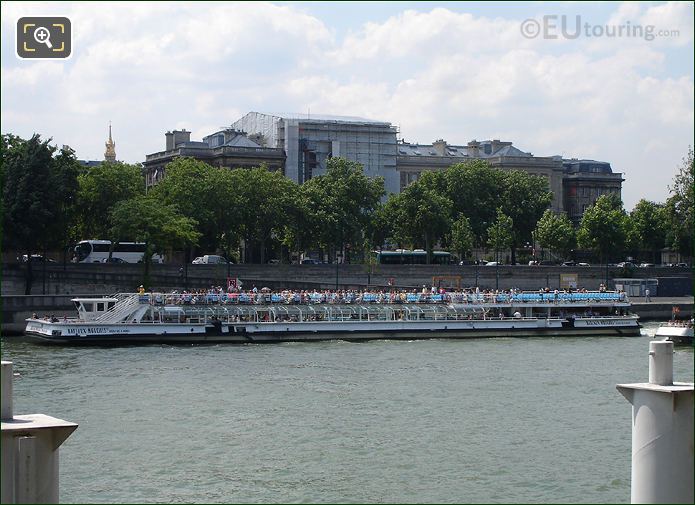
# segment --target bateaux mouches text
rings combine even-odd
[[[66,328],[62,329],[64,335],[91,335],[102,334],[129,333],[129,330],[126,328],[102,327],[80,327],[76,328]]]
[[[620,320],[614,320],[600,319],[595,320],[586,320],[584,321],[587,326],[605,326],[624,325],[626,321]]]

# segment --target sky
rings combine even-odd
[[[119,161],[144,162],[145,155],[164,150],[165,131],[186,128],[196,141],[252,111],[304,113],[358,116],[392,123],[406,142],[430,143],[441,138],[452,144],[464,144],[471,140],[501,139],[535,155],[593,159],[610,162],[614,171],[624,173],[623,200],[628,211],[642,198],[662,203],[694,137],[693,2],[211,2],[1,2],[1,131],[27,138],[37,132],[59,146],[70,145],[81,159],[103,159],[110,120]],[[15,30],[20,16],[68,16],[73,28],[73,54],[69,59],[48,61],[22,60],[15,54]]]

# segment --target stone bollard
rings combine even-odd
[[[631,503],[694,503],[693,477],[694,473],[693,452],[693,383],[673,382],[673,341],[654,341],[650,343],[649,362],[649,383],[619,384],[616,389],[632,404],[632,448]]]
[[[2,413],[1,480],[0,503],[59,503],[59,447],[77,427],[77,424],[41,414],[13,416],[12,389],[13,371],[11,362],[2,361]]]

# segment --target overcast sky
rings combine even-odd
[[[146,154],[164,150],[164,131],[179,128],[191,130],[195,141],[251,111],[349,115],[392,122],[406,141],[429,143],[441,137],[452,144],[498,137],[538,156],[555,155],[610,161],[614,171],[624,173],[623,199],[629,211],[640,198],[664,202],[672,179],[693,140],[693,2],[598,3],[318,2],[234,3],[166,2],[2,2],[1,132],[28,137],[35,132],[72,147],[81,159],[102,159],[110,120],[119,160],[141,163]],[[62,15],[71,18],[74,33],[72,58],[64,61],[21,61],[15,54],[15,29],[19,16]]]

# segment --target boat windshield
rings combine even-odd
[[[90,255],[92,251],[92,245],[88,242],[80,242],[75,248],[75,252],[77,259],[77,261],[81,262]]]

